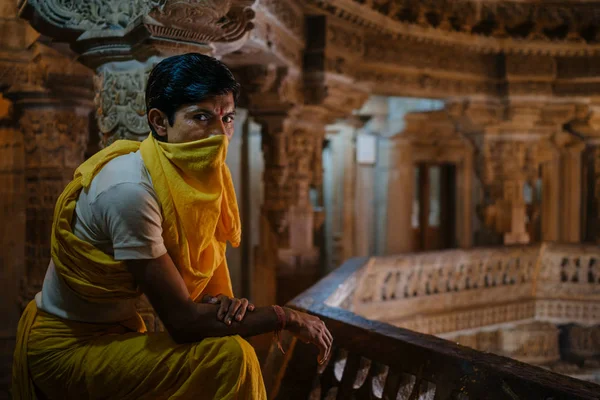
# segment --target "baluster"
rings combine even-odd
[[[448,382],[444,382],[444,383],[436,385],[435,395],[433,399],[436,400],[449,400],[453,398],[454,387],[455,386]]]
[[[412,386],[412,390],[409,397],[408,396],[408,400],[416,400],[420,399],[421,387],[421,385],[423,382],[421,378],[418,378],[413,380],[414,384]]]
[[[354,390],[353,388],[360,365],[361,358],[360,355],[354,353],[350,353],[347,358],[340,386],[338,391],[337,398],[339,400],[346,400],[351,399],[352,394]]]
[[[382,400],[396,400],[397,396],[401,383],[403,373],[393,369],[389,369],[383,392]]]
[[[376,398],[373,392],[373,382],[375,378],[379,373],[382,369],[377,364],[363,358],[361,362],[362,365],[361,368],[369,368],[365,379],[356,392],[355,397],[358,400],[375,400]]]
[[[436,388],[436,384],[433,383],[428,381],[422,381],[420,387],[420,394],[418,398],[420,400],[434,400],[435,396]]]
[[[396,400],[398,399],[405,400],[409,398],[412,391],[413,384],[416,380],[415,376],[402,372],[396,372],[394,375],[391,371],[388,375],[388,380],[386,381],[386,385],[383,391],[383,398],[389,400]],[[387,397],[385,397],[387,392]]]
[[[334,348],[332,351],[332,355],[325,366],[320,367],[320,369],[323,368],[321,375],[320,381],[321,391],[321,397],[323,400],[331,389],[337,386],[337,381],[335,377],[335,365],[340,355],[340,352],[338,348]]]

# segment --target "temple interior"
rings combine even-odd
[[[0,399],[10,399],[10,379],[17,324],[25,305],[39,292],[50,257],[50,234],[55,202],[80,163],[117,139],[143,140],[149,133],[144,100],[145,83],[152,67],[167,56],[195,51],[217,57],[230,67],[242,87],[228,159],[243,220],[242,246],[227,251],[235,294],[259,305],[284,304],[322,316],[334,336],[334,353],[327,365],[317,366],[314,349],[284,334],[285,355],[273,348],[271,334],[250,339],[260,358],[270,399],[591,399],[600,396],[600,153],[600,0],[234,0],[220,1],[172,0],[0,0],[0,304]],[[151,332],[164,329],[149,303],[142,297],[137,306]]]

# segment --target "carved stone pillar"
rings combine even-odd
[[[535,184],[538,172],[537,149],[536,143],[531,141],[514,140],[506,139],[500,139],[484,140],[483,147],[480,151],[479,167],[488,205],[485,212],[486,224],[493,226],[495,232],[504,234],[504,244],[528,243],[530,239],[526,229],[526,205],[523,195],[524,185],[528,182]]]
[[[503,198],[500,205],[508,229],[504,236],[504,243],[508,245],[513,244],[524,244],[530,242],[530,236],[526,229],[526,203],[523,195],[525,182],[524,178],[517,176],[512,179],[503,181]]]
[[[585,221],[586,225],[585,230],[585,240],[594,243],[600,243],[600,140],[596,138],[586,140],[587,148],[585,152],[586,174],[586,206]]]
[[[576,140],[561,150],[560,179],[565,185],[560,189],[561,205],[559,212],[560,224],[560,230],[559,237],[561,242],[570,243],[577,243],[581,242],[582,236],[582,203],[583,199],[582,195],[583,191],[582,185],[583,169],[583,153],[585,149],[585,142]]]
[[[572,104],[547,104],[537,101],[514,102],[494,105],[489,116],[475,116],[479,109],[466,113],[480,125],[475,133],[469,133],[477,150],[475,169],[483,187],[482,221],[493,233],[502,235],[504,244],[528,243],[532,240],[558,240],[559,224],[559,154],[553,138],[562,128],[572,110]],[[533,227],[541,220],[541,228],[540,237],[531,238],[530,232],[538,232]],[[525,185],[532,194],[532,203],[527,203],[524,195]],[[541,184],[541,199],[536,197],[536,188]]]
[[[399,254],[409,252],[414,249],[413,242],[413,229],[411,219],[413,208],[413,197],[415,189],[414,168],[410,142],[401,135],[397,135],[390,138],[388,151],[389,173],[388,190],[387,213],[388,217],[387,228],[386,254]]]
[[[259,246],[257,250],[253,275],[252,298],[256,305],[267,305],[275,303],[277,295],[277,276],[279,260],[278,255],[279,248],[288,245],[286,234],[289,220],[288,207],[291,190],[287,177],[289,172],[287,145],[289,135],[284,126],[286,114],[277,114],[257,118],[257,122],[261,125],[262,131],[261,145],[264,159],[264,171],[263,175],[264,193],[259,226],[260,236]]]
[[[144,62],[135,61],[109,62],[98,67],[94,82],[96,94],[94,101],[96,108],[96,114],[100,135],[101,145],[106,146],[119,139],[137,140],[141,141],[146,138],[150,130],[147,122],[145,102],[145,89],[148,76],[154,65],[161,60],[156,57],[152,57]]]
[[[319,247],[315,245],[315,235],[316,227],[315,214],[311,197],[311,189],[314,189],[317,195],[321,195],[322,173],[322,145],[325,133],[326,111],[320,107],[304,106],[294,110],[289,121],[290,138],[289,147],[289,171],[288,180],[291,196],[289,203],[288,226],[288,245],[279,250],[280,263],[278,271],[278,301],[287,301],[307,288],[317,280],[321,272],[319,268]]]
[[[20,281],[24,270],[25,240],[25,187],[23,157],[23,140],[22,135],[15,125],[12,115],[10,102],[0,97],[0,245],[0,263],[2,270],[2,278],[0,282],[0,302],[3,306],[2,323],[0,327],[0,399],[8,399],[8,389],[10,382],[12,359],[14,348],[16,330],[21,312],[21,308],[18,301]]]
[[[83,162],[88,140],[89,116],[91,109],[92,86],[91,73],[88,69],[70,60],[64,55],[45,45],[37,43],[30,48],[30,59],[24,72],[25,78],[12,81],[4,95],[13,102],[15,124],[21,132],[23,145],[23,162],[25,185],[25,266],[20,298],[22,308],[39,291],[50,259],[50,234],[56,200],[72,177],[74,170]]]
[[[25,154],[26,206],[27,221],[26,226],[26,270],[22,296],[23,307],[40,289],[50,257],[50,236],[56,200],[71,179],[74,171],[84,160],[84,153],[88,142],[89,109],[73,107],[63,107],[59,104],[47,105],[22,108],[19,124],[23,134]]]
[[[576,170],[577,152],[581,143],[585,146],[582,150],[581,165],[583,180],[583,185],[580,191],[583,198],[583,207],[581,207],[582,219],[586,225],[580,230],[583,235],[583,240],[589,242],[600,243],[600,106],[595,102],[590,105],[581,105],[576,108],[574,118],[565,126],[567,131],[577,138],[568,138],[565,150],[569,156],[572,164],[571,168]],[[566,150],[572,147],[572,151]]]

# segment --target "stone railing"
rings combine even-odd
[[[485,308],[485,304],[530,304],[523,312],[523,318],[534,319],[543,312],[537,306],[538,301],[573,300],[578,297],[584,303],[596,301],[598,286],[594,249],[544,245],[540,247],[507,248],[471,251],[476,257],[469,259],[468,252],[453,251],[424,256],[419,264],[404,263],[403,259],[419,260],[419,255],[351,260],[287,305],[323,318],[334,337],[334,353],[326,365],[318,366],[315,347],[300,342],[288,335],[283,337],[284,355],[272,348],[265,366],[264,375],[270,398],[277,399],[487,399],[597,399],[600,386],[572,378],[501,356],[477,351],[440,338],[365,318],[352,312],[369,307],[381,316],[393,316],[395,308],[407,320],[416,318],[416,312],[436,314],[444,310],[437,302],[444,301],[451,305]],[[598,316],[588,315],[586,306],[577,308],[576,314],[581,321],[591,321]],[[403,300],[421,309],[411,313],[397,309]],[[546,311],[550,319],[565,320],[572,315]],[[494,325],[507,317],[477,321]],[[477,293],[470,302],[462,297],[469,293]],[[582,286],[581,290],[573,292],[570,284]],[[500,288],[508,288],[510,293],[504,294]],[[457,295],[457,300],[443,299]],[[574,275],[583,281],[573,282]],[[572,270],[570,263],[580,266]],[[427,278],[436,274],[440,279]],[[412,275],[402,273],[412,269]]]
[[[341,307],[368,318],[417,331],[437,335],[518,321],[534,320],[558,323],[577,323],[587,325],[600,324],[600,248],[593,246],[543,244],[538,246],[508,247],[489,249],[457,250],[370,258],[344,287],[336,290],[327,300],[328,305]]]

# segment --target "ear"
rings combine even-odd
[[[148,113],[148,120],[150,124],[154,129],[157,134],[162,137],[167,137],[167,133],[168,119],[165,113],[153,107]]]

